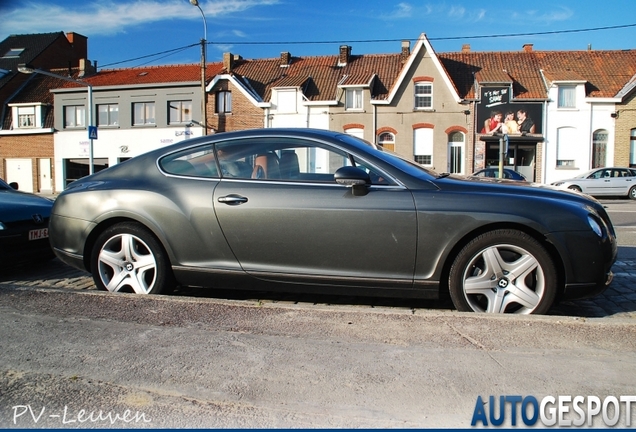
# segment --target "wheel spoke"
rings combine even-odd
[[[506,305],[517,303],[528,309],[534,309],[538,304],[541,298],[537,293],[528,288],[524,286],[519,286],[511,284],[508,288],[506,296]]]

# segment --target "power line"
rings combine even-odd
[[[435,37],[427,38],[431,41],[438,41],[468,39],[490,39],[495,38],[520,37],[576,33],[618,29],[625,28],[636,27],[636,23],[630,24],[592,28],[549,31],[539,32],[517,33],[486,35]],[[400,39],[378,39],[356,40],[308,41],[273,41],[251,42],[239,41],[207,42],[208,45],[269,45],[308,45],[331,44],[375,43],[396,42],[406,40],[418,40],[411,38],[402,38]],[[197,47],[201,44],[197,43],[173,49],[143,56],[103,65],[101,67],[113,66],[119,64],[131,62],[162,55],[162,58],[193,47]]]
[[[593,28],[550,31],[541,32],[521,33],[486,35],[462,36],[440,37],[433,37],[427,38],[431,41],[455,40],[462,39],[497,38],[547,35],[586,32],[617,29],[632,27],[636,27],[636,24],[631,24]],[[238,41],[236,42],[219,42],[219,44],[246,45],[272,45],[287,44],[291,45],[298,44],[305,44],[310,45],[314,44],[355,43],[374,43],[393,42],[405,40],[418,40],[411,38],[403,38],[401,39],[380,39],[327,41],[279,41],[247,42]],[[208,42],[208,44],[215,44],[215,42]]]

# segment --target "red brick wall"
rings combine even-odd
[[[39,182],[39,164],[38,160],[41,158],[47,158],[51,159],[51,174],[53,186],[55,185],[54,156],[54,139],[53,134],[35,134],[29,135],[0,136],[0,178],[6,179],[6,159],[17,158],[31,159],[33,168],[32,177],[35,192],[39,192],[41,189]]]
[[[264,110],[254,105],[242,92],[227,81],[221,81],[212,89],[208,95],[207,118],[208,124],[218,132],[222,132],[260,128],[264,127]],[[232,113],[222,114],[215,113],[217,91],[231,91],[232,95]]]

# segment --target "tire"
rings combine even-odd
[[[573,185],[571,186],[569,186],[568,189],[578,192],[582,192],[582,190],[579,186]]]
[[[636,200],[636,186],[634,186],[629,190],[628,195],[628,197],[633,200]]]
[[[470,241],[460,252],[451,266],[449,277],[449,291],[454,305],[458,311],[529,314],[545,314],[554,302],[557,290],[558,277],[554,262],[546,250],[537,240],[522,232],[514,230],[503,229],[485,233]]]
[[[126,222],[111,226],[99,235],[93,248],[91,258],[91,268],[94,281],[98,289],[114,292],[127,292],[141,294],[161,294],[174,288],[174,279],[167,255],[162,246],[152,233],[138,223]]]

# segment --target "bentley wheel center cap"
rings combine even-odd
[[[509,284],[509,280],[506,278],[500,278],[498,282],[498,287],[502,289],[507,287]]]
[[[129,272],[133,271],[134,267],[132,263],[128,262],[127,261],[124,265],[124,268]]]

